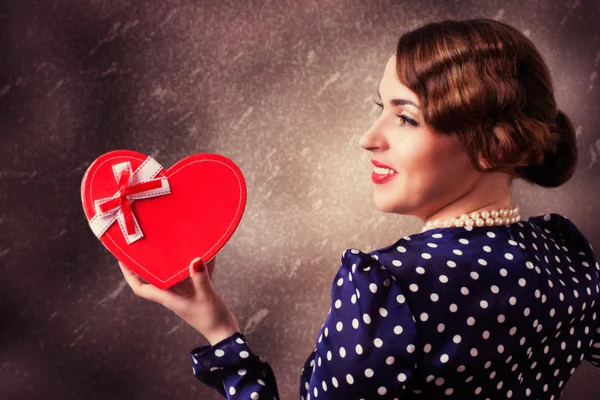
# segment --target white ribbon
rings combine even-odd
[[[166,177],[154,178],[162,170],[162,166],[150,156],[132,173],[132,167],[129,161],[112,165],[114,176],[118,185],[123,171],[128,171],[130,176],[127,186],[131,186],[139,183],[153,181],[160,181],[161,187],[144,191],[126,196],[130,204],[137,199],[143,199],[165,195],[170,193],[170,186]],[[96,213],[89,222],[91,228],[95,235],[99,238],[103,235],[114,222],[118,221],[122,232],[128,244],[130,244],[140,239],[144,236],[132,211],[132,215],[135,228],[135,233],[131,235],[127,233],[125,218],[120,204],[106,212],[102,212],[98,205],[122,196],[119,189],[117,192],[111,197],[99,199],[94,201],[94,208]]]

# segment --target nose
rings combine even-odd
[[[377,120],[361,137],[359,140],[359,146],[364,149],[369,151],[373,151],[375,149],[380,148],[385,146],[385,141],[384,136],[381,131]]]

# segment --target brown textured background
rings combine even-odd
[[[191,153],[218,153],[233,159],[243,171],[248,187],[247,207],[239,228],[219,254],[213,282],[239,320],[254,352],[266,358],[275,371],[282,399],[298,399],[300,369],[316,343],[316,335],[330,308],[330,288],[344,249],[354,247],[369,251],[421,230],[417,218],[385,214],[376,209],[372,197],[370,154],[358,147],[358,140],[378,113],[371,100],[400,33],[437,19],[495,18],[521,29],[536,43],[552,71],[559,105],[572,119],[577,129],[581,161],[574,178],[560,189],[546,190],[514,181],[513,202],[520,205],[522,218],[556,211],[572,219],[599,250],[600,132],[598,75],[600,62],[600,4],[596,1],[325,1],[270,0],[266,1],[53,0],[49,1],[2,1],[0,11],[0,399],[218,399],[217,393],[193,378],[189,350],[206,343],[198,333],[164,307],[133,296],[111,254],[102,247],[88,227],[80,204],[79,187],[84,170],[100,154],[115,149],[130,149],[151,155],[166,167]],[[563,400],[598,400],[600,372],[586,362],[579,368],[565,389]]]

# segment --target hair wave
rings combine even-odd
[[[480,18],[467,20],[445,20],[429,23],[402,35],[396,46],[396,73],[400,81],[418,96],[424,120],[436,132],[453,136],[463,145],[476,170],[480,172],[500,171],[543,187],[557,187],[567,182],[573,175],[578,164],[578,155],[575,130],[570,118],[557,107],[551,78],[547,65],[531,40],[517,29],[493,19]],[[484,165],[478,164],[481,157]]]

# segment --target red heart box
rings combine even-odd
[[[131,210],[143,235],[139,240],[128,244],[118,220],[111,224],[104,233],[99,234],[100,241],[115,257],[143,279],[161,289],[166,289],[181,281],[189,276],[189,264],[193,258],[202,257],[207,263],[225,245],[236,229],[245,210],[246,190],[245,180],[241,171],[233,161],[219,154],[193,154],[179,161],[167,170],[161,169],[155,179],[166,177],[171,192],[154,197],[131,200]],[[130,161],[132,171],[136,171],[149,157],[137,152],[125,150],[116,150],[101,155],[89,166],[82,180],[81,193],[83,208],[89,223],[96,213],[95,200],[113,197],[120,188],[113,165]]]

